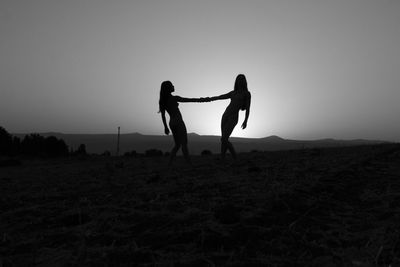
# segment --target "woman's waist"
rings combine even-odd
[[[181,114],[173,114],[175,115],[170,115],[170,123],[172,122],[176,123],[177,122],[183,122],[183,119]]]
[[[240,108],[239,107],[229,106],[228,106],[225,111],[224,114],[224,116],[231,116],[238,115],[238,114],[240,110]]]
[[[181,113],[179,109],[167,109],[168,115],[169,113],[170,118],[182,117]]]

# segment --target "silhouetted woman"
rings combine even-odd
[[[173,136],[175,144],[171,151],[169,165],[171,165],[173,159],[176,155],[177,151],[182,147],[182,151],[184,156],[186,160],[190,163],[190,161],[187,144],[187,130],[180,111],[178,107],[178,102],[204,102],[204,98],[184,98],[179,96],[175,96],[171,94],[174,90],[173,84],[169,81],[164,81],[161,85],[160,93],[159,106],[165,130],[165,134],[168,135],[170,132],[166,122],[165,111],[167,111],[170,117],[169,125],[171,129]]]
[[[228,149],[232,155],[235,160],[236,158],[236,153],[232,144],[228,140],[233,130],[238,123],[239,113],[240,110],[246,110],[244,122],[242,123],[242,127],[244,130],[247,126],[247,123],[250,111],[251,94],[248,90],[246,77],[242,74],[239,74],[236,78],[234,86],[234,90],[226,94],[209,98],[206,98],[206,101],[211,101],[225,99],[231,99],[230,103],[226,109],[222,117],[221,124],[221,156],[223,160]]]

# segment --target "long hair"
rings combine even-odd
[[[234,91],[243,91],[248,92],[247,82],[246,78],[244,74],[239,74],[236,78],[234,87]],[[243,102],[241,107],[240,108],[241,110],[245,110],[246,108],[246,104],[248,100],[249,94],[247,94],[246,97],[245,101]]]
[[[171,93],[173,90],[173,86],[171,82],[169,81],[163,81],[161,85],[159,103],[159,112],[164,111],[166,108],[166,104],[168,99],[171,95]]]
[[[248,91],[247,85],[247,81],[245,75],[243,74],[239,74],[236,78],[234,86],[234,89],[235,91],[239,90],[243,90]]]

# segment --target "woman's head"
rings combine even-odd
[[[239,74],[236,78],[234,88],[235,91],[239,90],[243,90],[248,91],[247,85],[247,81],[245,75],[243,74]]]
[[[164,81],[163,83],[162,81],[160,93],[167,94],[172,94],[170,93],[174,92],[174,87],[171,81]]]
[[[165,109],[166,101],[171,94],[173,91],[174,93],[174,88],[173,84],[169,81],[164,81],[163,83],[162,81],[160,92],[159,107],[160,111],[166,110]]]

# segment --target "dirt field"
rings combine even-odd
[[[168,158],[128,158],[96,157],[50,160],[22,160],[22,166],[0,167],[0,266],[216,266],[400,266],[400,146],[396,144],[324,149],[312,149],[281,152],[256,152],[241,154],[234,164],[229,158],[223,163],[215,156],[193,157],[193,167],[188,166],[181,157],[177,158],[173,169],[166,169]]]

